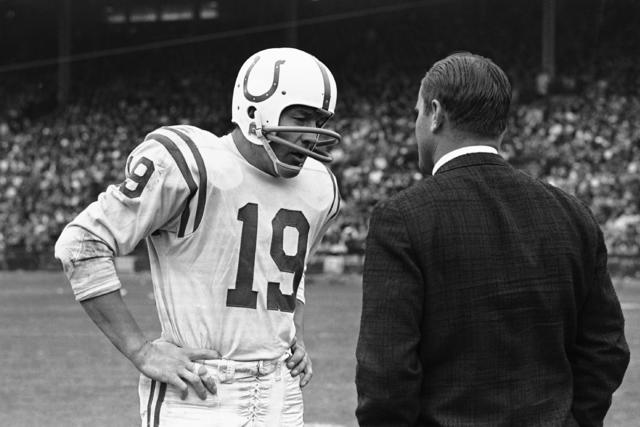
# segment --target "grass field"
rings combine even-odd
[[[74,300],[65,278],[59,273],[13,273],[0,272],[0,379],[0,426],[139,426],[136,370],[102,335]],[[305,419],[308,425],[355,425],[354,411],[356,399],[354,383],[355,369],[355,347],[358,328],[361,299],[360,277],[354,275],[338,277],[316,275],[308,279],[305,337],[314,365],[314,379],[305,390]],[[616,284],[627,321],[627,337],[632,353],[631,363],[621,388],[616,392],[605,426],[638,427],[640,418],[640,281],[618,280]],[[149,275],[141,274],[122,276],[126,292],[125,300],[144,330],[155,337],[159,332]]]

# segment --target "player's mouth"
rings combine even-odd
[[[297,152],[290,152],[288,156],[288,162],[293,165],[300,166],[305,162],[307,156],[301,153]]]

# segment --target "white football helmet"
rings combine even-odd
[[[290,165],[279,160],[269,145],[273,141],[283,144],[321,162],[329,162],[333,159],[326,149],[342,140],[338,133],[321,128],[325,123],[319,123],[317,127],[304,127],[278,126],[281,114],[285,108],[295,105],[307,106],[321,110],[327,114],[327,121],[334,113],[336,104],[337,90],[335,79],[327,67],[312,55],[294,48],[274,48],[261,51],[253,55],[242,65],[235,83],[232,101],[232,120],[250,142],[264,147],[278,174],[278,167],[298,171],[301,167]],[[316,145],[310,149],[299,146],[277,136],[279,132],[316,133]]]

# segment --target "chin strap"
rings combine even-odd
[[[281,168],[289,170],[293,172],[298,172],[302,169],[301,165],[300,167],[287,164],[283,162],[278,159],[270,145],[270,141],[263,135],[260,139],[265,150],[273,165],[275,175],[279,177],[281,176],[279,170]]]

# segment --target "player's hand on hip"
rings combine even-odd
[[[294,342],[291,347],[292,355],[286,360],[287,366],[291,371],[292,377],[300,376],[300,386],[305,387],[309,382],[313,374],[311,361],[307,353],[303,341],[294,340]]]
[[[150,378],[173,386],[180,390],[182,399],[187,397],[189,385],[194,389],[196,393],[202,400],[206,399],[207,391],[213,394],[217,392],[215,381],[210,377],[206,375],[207,371],[203,365],[194,361],[220,358],[220,354],[216,350],[182,348],[164,340],[160,339],[150,342],[146,342],[133,358],[133,362],[140,372]]]

